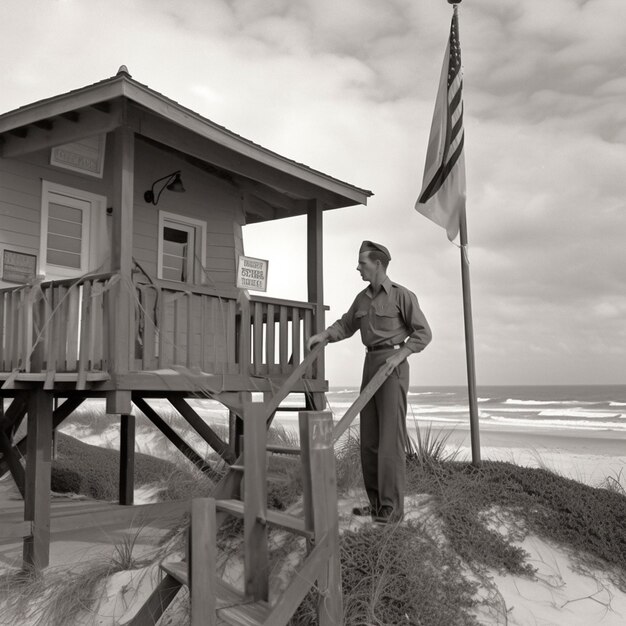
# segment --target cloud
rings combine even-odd
[[[434,329],[434,341],[422,355],[413,359],[413,383],[463,384],[465,363],[458,249],[447,242],[443,231],[412,209],[420,187],[434,101],[450,20],[450,6],[440,0],[347,0],[339,3],[328,0],[211,0],[60,1],[6,0],[0,34],[5,44],[0,69],[4,78],[0,109],[4,111],[112,76],[124,62],[136,79],[222,125],[277,152],[375,193],[367,205],[325,214],[326,301],[330,305],[329,322],[342,314],[363,284],[354,269],[361,239],[375,239],[391,248],[391,277],[415,290]],[[622,237],[626,229],[626,118],[623,50],[626,4],[621,0],[527,0],[515,4],[498,0],[473,0],[460,5],[460,32],[463,55],[471,276],[479,381],[490,383],[581,382],[620,382],[626,361],[623,323],[626,291]],[[246,228],[247,253],[270,259],[270,289],[279,297],[306,299],[305,220],[298,218]],[[328,375],[332,384],[358,384],[362,347],[356,338],[328,350]]]

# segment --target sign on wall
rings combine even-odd
[[[104,158],[106,135],[102,134],[95,136],[89,137],[76,142],[65,144],[51,149],[50,164],[56,166],[101,178],[103,174]]]
[[[267,287],[268,261],[241,255],[239,257],[237,272],[237,287],[247,289],[259,291],[266,291]]]
[[[27,283],[32,281],[36,278],[37,256],[32,254],[21,253],[16,251],[4,250],[2,260],[2,280],[7,282],[22,283]]]

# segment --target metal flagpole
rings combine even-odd
[[[469,409],[470,417],[470,431],[472,458],[473,466],[480,466],[481,462],[480,449],[479,422],[476,387],[475,357],[471,300],[468,247],[466,213],[465,205],[464,203],[459,216],[459,229],[461,260],[461,269],[465,335]],[[458,5],[462,0],[448,0],[448,3],[453,5],[453,11],[458,20]]]
[[[476,388],[476,382],[473,329],[470,282],[468,248],[466,214],[464,206],[460,213],[460,230],[461,270],[464,316],[467,372],[469,409],[470,415],[470,431],[472,458],[473,465],[478,467],[481,463],[478,412]]]

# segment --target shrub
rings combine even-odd
[[[76,493],[103,500],[115,500],[118,496],[119,470],[119,450],[106,449],[83,443],[62,433],[57,433],[58,457],[52,462],[52,490],[61,493]],[[199,482],[190,472],[170,462],[147,455],[139,453],[135,455],[135,486],[140,486],[160,483],[166,477],[175,475],[180,482],[186,480],[194,483]]]
[[[413,464],[410,468],[410,490],[434,495],[434,510],[441,520],[446,538],[461,557],[476,568],[486,566],[510,573],[531,575],[533,570],[525,561],[527,554],[512,542],[530,532],[562,546],[584,564],[611,569],[615,580],[622,588],[626,588],[626,497],[617,492],[592,487],[542,469],[522,467],[506,462],[484,462],[479,469],[465,463],[448,463],[438,467]],[[512,532],[505,536],[494,530],[493,526],[505,517]]]
[[[407,524],[386,526],[366,525],[355,531],[346,531],[341,535],[342,591],[346,626],[353,626],[365,624],[443,626],[472,626],[478,623],[472,613],[477,585],[465,578],[458,558],[451,552],[438,545],[423,527],[413,522]],[[307,597],[290,622],[291,626],[308,626],[316,623],[315,604],[316,596],[312,593]]]

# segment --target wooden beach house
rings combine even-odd
[[[11,473],[26,502],[21,520],[0,513],[0,536],[23,536],[25,564],[41,569],[48,564],[50,531],[81,523],[56,516],[50,505],[51,442],[54,430],[87,398],[106,398],[107,415],[121,421],[120,512],[133,505],[134,404],[201,469],[206,461],[183,441],[150,405],[150,398],[166,399],[233,469],[216,496],[234,496],[238,463],[263,465],[254,456],[271,417],[289,392],[306,392],[306,407],[315,422],[324,406],[325,379],[322,349],[305,355],[306,338],[324,327],[322,250],[323,212],[366,203],[371,193],[281,156],[230,131],[133,79],[124,65],[114,76],[83,88],[42,100],[0,115],[0,393],[0,471]],[[241,229],[247,224],[306,214],[308,302],[261,297],[236,286],[238,259],[245,253]],[[219,401],[232,412],[230,441],[223,441],[194,411],[187,400],[200,394]],[[244,506],[259,509],[247,521],[253,543],[261,541],[267,516],[261,496]],[[258,563],[249,562],[247,592],[262,600],[268,591],[253,573]],[[17,442],[13,434],[27,418],[27,436]],[[312,509],[303,529],[313,538],[315,533]],[[250,392],[263,392],[263,402],[250,402]],[[312,438],[327,437],[323,428],[310,430]],[[105,515],[125,519],[109,507]],[[246,498],[258,497],[247,486]],[[263,559],[262,550],[249,559]]]

